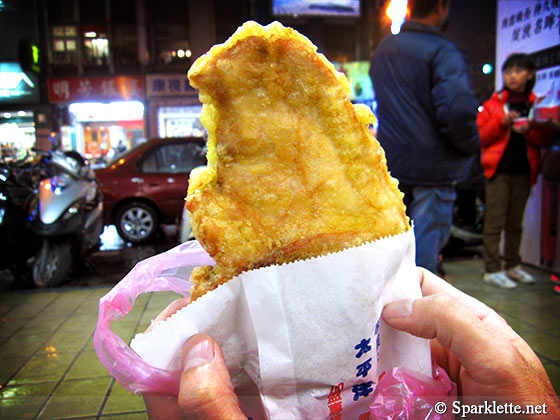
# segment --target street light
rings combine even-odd
[[[487,63],[485,63],[482,67],[482,73],[486,75],[491,74],[493,70],[493,66],[491,64]]]
[[[391,19],[391,32],[395,35],[399,33],[402,25],[404,22],[407,15],[407,0],[391,0],[391,1],[387,8],[386,12],[387,16]]]

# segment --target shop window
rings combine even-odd
[[[146,0],[146,16],[149,24],[150,36],[153,42],[152,56],[155,64],[168,66],[175,65],[182,68],[190,62],[191,53],[189,44],[188,11],[184,1],[178,0],[170,0],[166,1],[156,0]]]
[[[159,107],[158,112],[158,135],[161,137],[204,137],[205,129],[200,121],[201,105],[192,105],[190,106],[181,106]]]
[[[205,164],[205,160],[203,148],[199,145],[194,143],[185,143],[181,144],[175,144],[165,145],[151,152],[142,163],[142,172],[147,173],[187,173],[196,167]]]
[[[153,26],[154,36],[155,56],[157,59],[157,64],[171,65],[175,64],[180,65],[184,65],[190,62],[191,52],[188,39],[188,27],[185,25],[173,25],[157,24]]]
[[[51,27],[52,48],[53,56],[53,64],[58,65],[62,65],[75,63],[77,46],[77,31],[75,26],[71,25],[58,25]]]
[[[84,45],[84,61],[86,65],[93,66],[103,66],[107,65],[109,54],[109,43],[105,29],[99,29],[85,29],[82,34]]]
[[[22,159],[30,152],[36,141],[35,134],[35,130],[34,117],[31,111],[20,111],[14,112],[4,112],[0,113],[0,134],[1,160],[17,160]]]

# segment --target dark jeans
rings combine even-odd
[[[446,243],[449,237],[453,214],[453,207],[457,195],[455,188],[450,186],[438,187],[424,187],[401,184],[398,186],[405,195],[405,204],[407,208],[407,213],[414,223],[414,228],[416,244],[416,264],[436,273],[440,251]]]
[[[519,251],[522,235],[522,222],[526,204],[531,190],[529,175],[519,175],[499,174],[490,180],[486,180],[486,190],[484,227],[483,234],[485,271],[491,273],[501,270],[500,251],[500,244],[502,233],[504,231],[504,254],[506,270],[519,265],[521,261]]]

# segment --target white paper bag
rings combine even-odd
[[[411,230],[405,233],[325,256],[278,266],[271,266],[244,273],[198,299],[165,321],[157,324],[149,333],[136,335],[130,346],[150,365],[166,369],[179,369],[182,344],[193,334],[203,332],[212,336],[220,343],[236,390],[247,385],[248,377],[260,392],[259,405],[253,398],[252,407],[246,408],[254,418],[287,419],[325,419],[331,416],[344,419],[358,419],[360,415],[368,413],[371,396],[380,376],[394,367],[405,367],[431,376],[429,342],[395,330],[384,324],[380,317],[383,306],[391,300],[421,297],[415,262],[414,236]]]

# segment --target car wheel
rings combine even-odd
[[[122,207],[117,214],[116,219],[116,227],[119,234],[125,241],[137,244],[144,244],[150,242],[154,237],[157,231],[158,221],[157,213],[153,207],[147,204],[139,202],[131,202]]]

